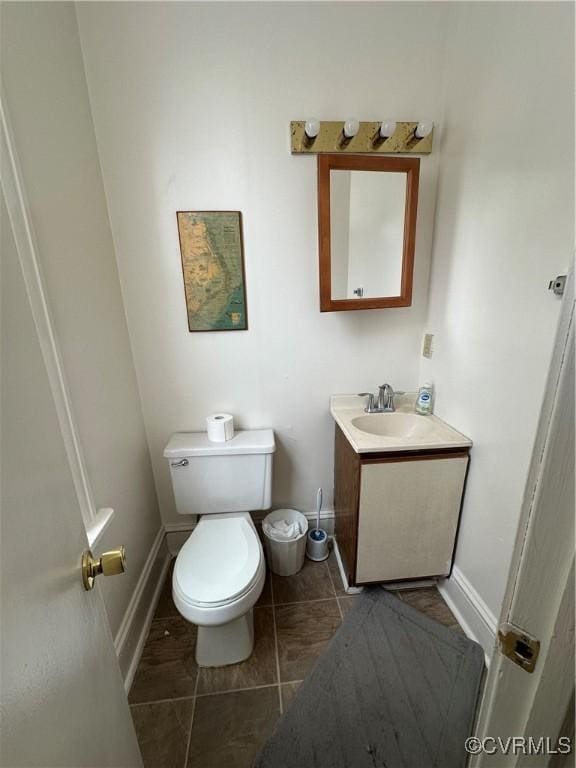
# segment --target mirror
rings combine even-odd
[[[320,291],[320,311],[352,310],[411,306],[419,173],[419,159],[324,154],[318,156],[318,201],[319,223]]]

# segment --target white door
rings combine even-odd
[[[566,737],[574,723],[573,701],[574,687],[574,516],[575,509],[574,382],[574,283],[572,275],[568,282],[540,425],[525,496],[523,513],[500,626],[511,624],[540,641],[540,649],[533,672],[527,671],[496,649],[488,676],[476,731],[480,739],[488,738],[487,749],[471,761],[475,768],[490,766],[539,768],[548,764],[574,766],[574,755],[563,754],[569,749],[566,742],[558,744],[559,736]],[[513,745],[509,737],[532,737],[533,743]]]
[[[54,402],[3,198],[0,194],[1,217],[0,294],[1,363],[0,382],[1,447],[0,464],[1,543],[0,548],[0,690],[1,714],[0,765],[5,767],[36,766],[55,768],[90,766],[128,768],[142,764],[99,588],[86,593],[81,582],[80,559],[87,540]]]

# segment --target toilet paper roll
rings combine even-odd
[[[208,439],[213,442],[224,442],[230,440],[234,437],[234,426],[232,414],[220,413],[210,415],[206,418]]]

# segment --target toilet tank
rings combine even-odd
[[[174,433],[163,452],[169,463],[176,504],[177,512],[184,515],[200,515],[233,512],[245,512],[271,508],[272,462],[275,445],[274,434],[271,429],[238,431],[231,440],[221,443],[208,440],[207,434],[198,432]]]

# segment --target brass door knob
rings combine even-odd
[[[126,568],[126,562],[125,547],[121,546],[117,549],[103,553],[99,559],[95,559],[90,550],[84,551],[82,557],[82,579],[84,588],[88,591],[93,589],[95,579],[97,575],[102,574],[106,576],[115,575],[125,572]]]

